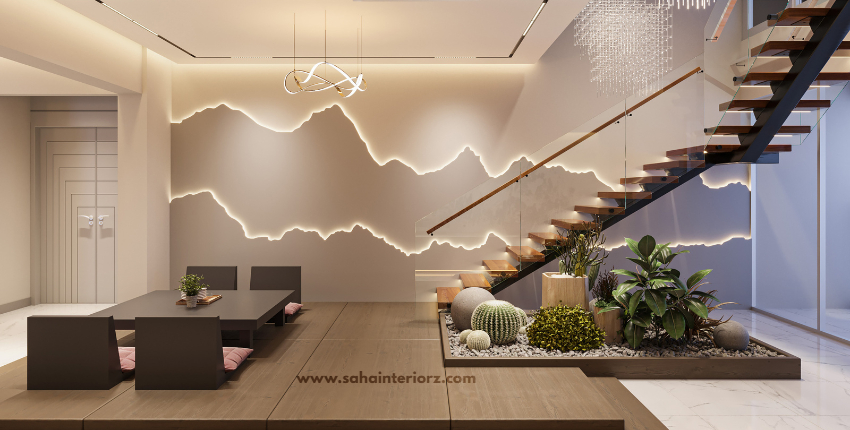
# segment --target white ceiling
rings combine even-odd
[[[362,16],[363,26],[362,57],[388,57],[363,59],[364,63],[400,63],[531,64],[536,62],[586,4],[588,0],[550,0],[512,58],[507,58],[544,0],[228,0],[103,0],[107,4],[133,20],[198,57],[290,57],[286,59],[251,58],[194,58],[94,0],[56,0],[68,7],[178,63],[197,64],[210,63],[239,64],[252,63],[271,64],[291,61],[293,54],[293,14],[295,18],[295,56],[324,57],[325,12],[327,15],[327,53],[329,60],[339,63],[355,62],[338,57],[358,57],[357,36]],[[476,58],[437,58],[433,57],[480,57]]]

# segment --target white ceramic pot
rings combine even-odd
[[[198,299],[200,300],[206,298],[208,294],[207,289],[208,288],[203,288],[199,291],[198,295]]]
[[[200,298],[196,295],[197,296],[186,296],[185,301],[186,299],[186,307],[189,308],[194,308],[197,306],[198,298]]]

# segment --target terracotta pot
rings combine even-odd
[[[561,305],[572,307],[579,305],[588,311],[587,291],[588,277],[574,277],[567,275],[561,275],[557,272],[543,272],[542,291],[542,307],[548,307]]]
[[[189,308],[195,308],[197,305],[198,300],[198,296],[194,296],[186,296],[185,301],[186,299],[186,307]]]
[[[622,336],[617,332],[623,329],[622,328],[623,321],[621,317],[623,314],[623,310],[606,312],[601,314],[597,312],[602,309],[595,306],[596,299],[594,299],[589,302],[589,306],[594,316],[594,319],[598,327],[605,331],[605,344],[616,344],[622,342]]]

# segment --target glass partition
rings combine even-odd
[[[697,154],[702,155],[703,89],[703,55],[683,63],[654,86],[659,90],[627,97],[539,150],[514,162],[506,172],[488,180],[419,220],[415,225],[416,247],[420,252],[415,255],[417,300],[447,302],[464,287],[481,286],[495,293],[504,291],[518,279],[550,263],[553,271],[557,269],[553,245],[567,230],[587,228],[587,223],[600,222],[603,228],[616,222],[632,206],[650,198],[653,193],[676,184],[676,177],[702,166],[702,161],[690,161],[688,148],[698,148]],[[510,290],[510,301],[527,309],[540,306],[527,301],[539,300],[540,291],[518,291],[531,285],[539,285],[539,279]]]

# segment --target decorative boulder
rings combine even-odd
[[[486,301],[495,300],[495,297],[488,291],[483,288],[473,287],[464,289],[454,297],[451,307],[451,314],[453,322],[456,328],[461,331],[466,330],[471,328],[471,321],[472,313],[478,305]]]
[[[473,331],[469,329],[466,330],[462,331],[459,336],[459,340],[460,344],[465,344],[467,341],[468,335]]]
[[[490,348],[491,344],[491,340],[489,335],[485,332],[480,330],[475,330],[470,333],[467,337],[467,344],[468,348],[476,350],[482,350]]]
[[[716,327],[713,334],[714,341],[717,346],[729,350],[746,350],[749,344],[749,334],[742,324],[735,321],[728,321]]]
[[[508,302],[499,300],[489,300],[478,305],[473,312],[472,317],[472,330],[483,330],[487,333],[494,344],[507,344],[515,341],[520,327],[516,311],[514,306]]]
[[[521,309],[515,306],[515,310],[519,319],[520,325],[521,328],[526,326],[528,323],[527,315],[524,310]]]
[[[527,326],[520,327],[518,334],[525,335],[527,335]]]

